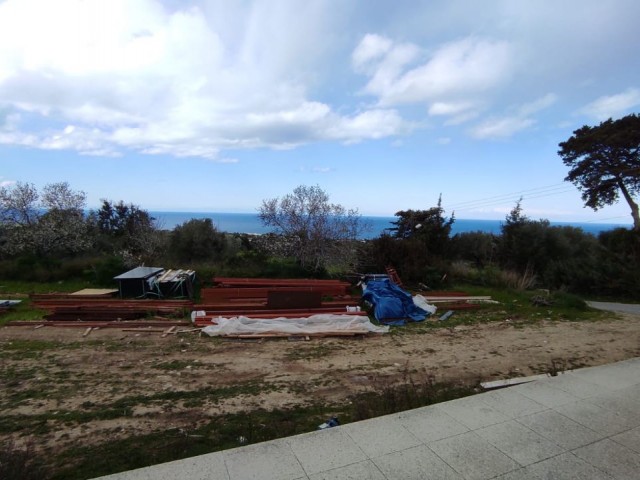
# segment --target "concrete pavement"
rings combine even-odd
[[[587,301],[587,303],[590,307],[602,310],[635,314],[640,314],[640,304],[629,304],[609,302],[605,302]]]
[[[364,480],[457,479],[479,480],[608,479],[629,480],[640,479],[640,357],[614,364],[577,370],[557,376],[418,409],[324,430],[205,455],[108,476],[101,480],[283,480],[360,479]]]

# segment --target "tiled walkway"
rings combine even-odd
[[[370,479],[374,480],[447,479],[489,479],[512,480],[573,479],[578,480],[601,479],[640,480],[640,358],[614,364],[578,370],[527,384],[489,392],[432,406],[315,432],[200,456],[105,477],[101,480],[169,480]]]

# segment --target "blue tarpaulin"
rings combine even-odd
[[[374,307],[374,317],[381,323],[389,325],[404,325],[407,320],[416,322],[425,320],[429,313],[415,305],[411,294],[402,289],[388,279],[367,281],[362,297],[362,299],[371,303]]]

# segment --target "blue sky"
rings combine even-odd
[[[432,208],[441,193],[445,210],[461,218],[503,219],[521,195],[526,215],[558,221],[630,223],[629,207],[624,202],[595,212],[584,208],[577,188],[563,181],[568,171],[557,154],[558,144],[579,127],[640,111],[639,1],[631,0],[384,1],[72,0],[0,0],[0,185],[29,181],[40,187],[61,180],[86,193],[90,208],[103,198],[131,202],[149,210],[255,212],[263,199],[285,195],[298,185],[319,185],[337,202],[366,214],[389,216],[402,209]]]

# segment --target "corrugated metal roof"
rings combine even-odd
[[[136,267],[136,268],[115,277],[114,276],[114,280],[145,279],[154,275],[156,275],[164,270],[163,268],[155,267]]]

